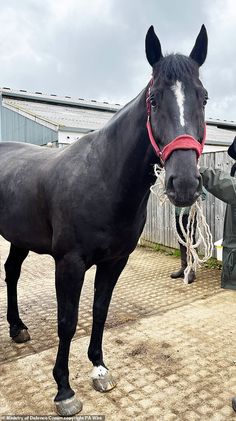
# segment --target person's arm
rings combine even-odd
[[[202,187],[201,198],[204,202],[205,201],[207,197],[207,191],[204,186]]]
[[[225,172],[221,170],[217,169],[204,167],[200,167],[199,171],[202,177],[204,187],[211,193],[219,199],[231,205],[236,205],[236,178],[232,177]]]

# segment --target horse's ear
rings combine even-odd
[[[155,33],[154,28],[155,27],[151,26],[148,31],[146,35],[145,44],[146,56],[148,61],[152,67],[163,57],[161,49],[161,45],[159,40]]]
[[[208,40],[206,28],[203,24],[199,33],[194,46],[191,53],[190,52],[190,56],[199,66],[199,67],[203,64],[206,58],[207,54]]]

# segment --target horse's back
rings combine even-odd
[[[23,151],[27,152],[31,151],[36,153],[43,149],[47,149],[36,145],[23,142],[5,141],[7,142],[0,142],[0,149],[1,153],[5,153],[17,151]]]
[[[57,151],[53,148],[48,148],[35,145],[21,142],[0,142],[0,162],[2,161],[6,162],[8,159],[14,160],[14,158],[18,158],[18,166],[20,157],[20,164],[24,160],[25,162],[31,159],[38,159],[36,160],[42,159],[46,159]]]

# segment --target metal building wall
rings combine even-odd
[[[151,193],[148,204],[147,213],[147,220],[141,238],[141,244],[143,240],[153,243],[155,243],[169,247],[178,248],[178,244],[174,234],[172,217],[173,207],[169,201],[162,206],[157,198]],[[225,209],[225,204],[209,193],[208,194],[206,199],[203,203],[203,209],[213,237],[213,241],[216,241],[222,238]],[[225,152],[204,153],[200,160],[200,165],[208,167],[219,168],[229,173],[233,162],[229,157],[226,150]]]
[[[1,109],[1,141],[17,141],[35,144],[40,146],[48,143],[57,141],[58,136],[57,132],[23,116],[17,113],[2,106]]]

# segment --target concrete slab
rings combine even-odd
[[[104,341],[105,362],[118,380],[118,386],[108,394],[100,394],[91,388],[89,376],[91,365],[86,356],[91,326],[91,316],[94,268],[89,271],[86,277],[81,300],[79,325],[72,345],[70,363],[71,383],[78,397],[84,402],[83,415],[97,414],[106,416],[106,421],[125,420],[185,421],[196,420],[207,421],[236,420],[236,415],[231,408],[231,396],[236,394],[236,343],[234,339],[236,332],[236,308],[235,291],[225,291],[220,288],[220,271],[204,268],[199,271],[197,280],[194,284],[187,286],[180,280],[174,281],[169,278],[169,272],[177,268],[180,261],[176,258],[139,247],[133,254],[116,288],[110,309]],[[0,295],[0,326],[1,330],[0,367],[1,376],[0,397],[0,415],[54,415],[53,398],[56,390],[52,372],[57,347],[56,324],[56,305],[54,287],[54,271],[52,259],[47,256],[39,256],[32,253],[24,264],[19,288],[20,304],[22,319],[28,325],[32,338],[30,342],[23,345],[17,345],[11,342],[8,336],[8,328],[5,318],[5,295],[4,274],[1,270]],[[0,251],[3,264],[7,252],[7,242],[0,240]]]

